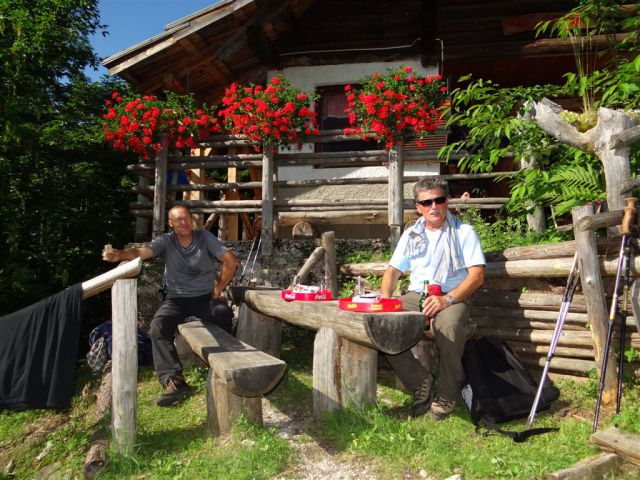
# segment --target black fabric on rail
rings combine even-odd
[[[0,317],[0,409],[11,409],[20,410],[38,408],[64,409],[69,407],[74,388],[82,311],[82,284],[76,284],[55,295],[49,297],[13,313]]]

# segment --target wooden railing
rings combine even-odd
[[[391,243],[395,245],[405,223],[413,218],[414,205],[411,199],[404,198],[404,185],[415,182],[421,177],[405,175],[405,165],[418,162],[440,165],[435,148],[424,149],[395,147],[390,150],[370,150],[335,152],[272,152],[255,153],[255,147],[242,136],[215,136],[199,145],[199,150],[190,157],[171,155],[165,150],[160,152],[154,162],[129,165],[128,170],[139,175],[141,180],[133,190],[138,196],[138,200],[130,204],[131,211],[138,218],[139,232],[147,228],[143,223],[152,218],[152,237],[164,232],[166,209],[177,204],[187,205],[195,214],[207,214],[211,223],[217,216],[235,214],[242,216],[245,227],[250,228],[249,214],[259,214],[261,221],[261,255],[270,255],[274,233],[278,226],[293,225],[301,221],[346,224],[388,224]],[[289,188],[310,188],[324,186],[345,186],[350,185],[388,185],[388,198],[346,198],[338,200],[310,200],[288,199],[283,195],[283,190]],[[321,167],[346,167],[387,166],[388,176],[356,178],[334,178],[277,180],[278,167],[311,165]],[[248,168],[255,173],[251,181],[192,183],[185,185],[167,185],[167,170],[200,169]],[[455,208],[498,209],[508,200],[503,197],[488,198],[453,199],[450,205]],[[235,192],[222,200],[197,200],[178,201],[166,198],[175,192],[213,192]],[[359,140],[354,136],[344,135],[339,131],[324,131],[309,143],[318,144]],[[441,175],[450,181],[492,179],[513,174],[513,172]],[[222,148],[246,152],[218,154],[212,153]],[[251,232],[250,238],[259,232]],[[154,179],[150,182],[151,173]]]

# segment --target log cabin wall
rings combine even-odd
[[[279,72],[302,72],[301,76],[314,76],[316,71],[350,71],[351,79],[367,75],[366,65],[386,66],[410,63],[423,70],[443,74],[453,89],[461,75],[490,79],[501,86],[561,83],[563,74],[575,69],[571,44],[556,39],[536,37],[535,26],[539,21],[557,18],[579,3],[574,0],[532,0],[524,2],[509,0],[477,1],[473,0],[351,0],[224,0],[170,24],[160,34],[109,57],[103,62],[111,74],[122,76],[140,93],[161,95],[165,89],[194,94],[197,100],[217,104],[229,83],[264,83],[269,76]],[[457,177],[454,197],[469,189],[475,197],[505,197],[505,182],[497,185],[486,179]],[[385,228],[378,208],[365,209],[347,235],[381,236]],[[312,186],[284,185],[280,183],[273,186],[290,197],[312,200],[321,199],[317,189],[340,191],[329,184]],[[435,173],[458,174],[454,163],[445,169],[427,155],[420,160]],[[221,220],[228,225],[221,230],[221,236],[233,238],[238,220],[222,216]],[[314,222],[340,232],[344,227],[327,214]],[[283,165],[281,181],[311,179],[302,167],[297,175],[288,175]],[[370,188],[353,183],[348,191],[376,189],[379,195],[383,190],[378,183],[366,183]],[[257,212],[255,205],[243,204],[244,212],[219,212],[250,215]],[[241,187],[227,189],[226,200],[243,200],[233,190]],[[146,208],[144,198],[133,209],[144,218]],[[275,219],[299,223],[289,211]],[[313,86],[330,86],[330,78],[319,78]],[[251,229],[243,226],[238,238],[251,237]],[[196,200],[203,202],[221,198],[209,193]],[[193,208],[210,209],[212,204],[202,203]],[[353,167],[366,169],[365,163],[354,163]],[[326,181],[337,180],[337,176],[326,175]],[[148,196],[148,187],[141,183],[140,187]],[[203,210],[203,216],[216,213]],[[356,198],[369,199],[360,193]],[[330,196],[341,197],[339,192]]]

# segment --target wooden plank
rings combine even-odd
[[[366,346],[386,353],[397,354],[411,347],[421,338],[425,324],[424,315],[416,312],[364,313],[343,311],[338,308],[338,301],[308,302],[287,302],[281,299],[279,291],[253,290],[247,290],[244,295],[246,303],[253,309],[265,315],[283,320],[293,324],[314,330],[318,330],[323,327],[331,328],[339,335]]]
[[[485,253],[485,258],[487,262],[509,261],[520,260],[545,259],[563,257],[573,257],[576,247],[575,240],[550,244],[542,244],[508,248],[500,251]],[[617,253],[619,249],[620,242],[607,239],[596,239],[598,254]]]
[[[615,474],[622,463],[621,457],[612,453],[603,453],[598,455],[589,457],[578,462],[571,467],[551,473],[544,474],[544,480],[600,480],[606,478],[615,478]]]
[[[112,291],[112,384],[112,426],[115,445],[118,452],[125,456],[133,456],[135,452],[136,438],[136,405],[138,358],[137,321],[137,279],[128,279],[115,281]]]
[[[640,467],[640,435],[624,432],[614,427],[610,428],[596,432],[591,436],[590,440],[605,450],[614,452],[625,460]]]
[[[267,393],[275,387],[282,377],[286,368],[286,363],[263,352],[235,338],[217,326],[197,320],[184,323],[178,326],[180,332],[195,352],[199,356],[227,383],[229,390],[237,395],[251,397],[259,396]]]

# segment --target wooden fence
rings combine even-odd
[[[261,153],[255,153],[254,146],[243,137],[226,135],[213,137],[190,156],[169,155],[167,150],[160,151],[154,162],[129,165],[128,170],[139,175],[140,181],[133,191],[139,195],[137,201],[131,203],[131,211],[138,219],[137,240],[145,240],[144,235],[148,230],[148,220],[152,219],[152,237],[164,232],[166,209],[178,204],[187,205],[193,213],[209,215],[207,225],[224,216],[240,216],[248,238],[253,238],[257,233],[249,215],[257,215],[260,219],[261,255],[271,255],[273,240],[280,226],[290,226],[300,222],[327,224],[381,224],[389,226],[389,238],[394,245],[406,222],[412,218],[414,207],[412,199],[404,197],[404,185],[415,182],[421,177],[405,175],[405,165],[416,163],[437,165],[439,172],[441,162],[437,158],[437,148],[424,149],[396,147],[390,150],[366,150],[335,152],[272,152],[266,149]],[[363,178],[335,178],[278,180],[278,167],[305,165],[324,167],[349,167],[386,166],[389,175]],[[287,199],[284,193],[287,188],[306,188],[349,185],[388,185],[388,198],[345,198],[337,200],[317,199]],[[194,182],[184,185],[175,184],[177,174],[173,175],[174,185],[167,185],[168,170],[176,172],[185,169],[197,171],[200,179],[204,179],[203,170],[223,170],[228,179],[235,178],[237,169],[248,169],[251,181]],[[508,200],[503,197],[490,198],[452,199],[451,206],[457,208],[497,209]],[[481,174],[450,174],[441,176],[451,181],[480,181],[512,174],[513,171]],[[357,140],[357,137],[345,135],[338,131],[324,131],[312,140],[313,145]],[[185,202],[166,198],[175,192],[196,192]],[[204,192],[221,192],[225,198],[220,200],[206,200]]]

